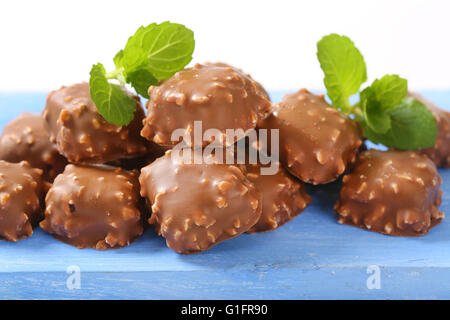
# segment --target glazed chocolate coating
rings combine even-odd
[[[123,247],[129,244],[143,233],[143,221],[141,215],[143,203],[139,195],[139,184],[136,172],[129,172],[121,169],[103,165],[95,166],[81,166],[69,164],[63,173],[56,178],[46,197],[45,219],[40,224],[44,230],[54,235],[57,239],[79,248],[93,248],[100,250]]]
[[[128,126],[119,126],[106,122],[98,112],[96,107],[90,96],[88,83],[79,83],[50,92],[47,98],[46,106],[42,113],[51,142],[55,143],[60,153],[66,157],[71,163],[84,164],[105,163],[109,161],[126,158],[134,158],[147,153],[148,147],[147,141],[140,136],[140,132],[145,114],[138,96],[133,96],[136,104],[135,116]]]
[[[361,153],[350,174],[344,176],[340,198],[335,207],[337,213],[339,217],[339,222],[381,233],[398,236],[419,236],[427,233],[429,229],[440,222],[445,215],[437,209],[441,202],[442,191],[440,191],[441,179],[433,162],[425,156],[412,151],[402,151],[392,150],[386,151],[371,150]]]
[[[277,173],[273,175],[264,175],[260,174],[261,165],[257,164],[247,164],[247,177],[262,194],[262,213],[258,222],[247,232],[264,232],[274,230],[286,223],[302,212],[311,201],[311,198],[307,195],[303,185],[292,177],[284,168],[279,165]]]
[[[211,163],[193,164],[187,161],[177,161],[176,157],[172,157],[172,150],[168,150],[165,155],[148,166],[143,168],[139,179],[141,184],[141,195],[147,199],[152,205],[152,215],[148,223],[156,225],[157,231],[165,237],[168,247],[177,252],[185,254],[205,251],[220,242],[237,236],[242,233],[248,231],[258,220],[261,214],[261,195],[238,167],[231,165]]]
[[[270,110],[270,102],[266,93],[262,87],[249,76],[237,69],[222,63],[208,64],[197,64],[192,68],[186,69],[178,72],[158,87],[150,87],[149,91],[150,99],[147,103],[148,114],[141,135],[161,145],[173,146],[179,141],[171,141],[172,132],[176,129],[182,128],[191,138],[191,143],[195,144],[193,136],[194,121],[202,121],[202,133],[208,129],[217,129],[221,131],[223,145],[231,145],[244,135],[242,134],[232,141],[227,141],[224,137],[226,129],[243,129],[244,132],[255,127],[259,120],[266,117]],[[203,146],[210,143],[206,141],[201,142]]]
[[[226,63],[220,62],[210,63],[208,62],[204,64],[211,64],[219,67],[230,68],[237,71],[241,74],[245,74],[246,76],[254,81],[257,88],[256,87],[257,94],[260,94],[264,96],[270,103],[270,97],[268,93],[262,85],[257,81],[253,80],[250,74],[244,72],[241,68],[234,67]],[[265,115],[265,116],[266,117],[268,114]]]
[[[282,101],[273,105],[273,113],[266,119],[259,123],[259,128],[272,129],[279,129],[280,142],[279,149],[281,162],[289,172],[303,181],[314,184],[322,184],[334,181],[344,172],[349,163],[353,162],[361,144],[361,131],[357,123],[341,113],[327,103],[322,95],[315,95],[304,89],[300,89],[298,92],[284,96]]]
[[[33,228],[43,217],[43,205],[45,193],[49,186],[42,180],[42,170],[33,168],[25,161],[18,163],[9,163],[0,159],[0,238],[10,241],[17,241],[31,236],[33,232]]]
[[[22,113],[19,117],[10,122],[4,127],[2,135],[0,137],[0,159],[14,163],[18,163],[22,161],[26,161],[34,168],[38,168],[43,170],[43,175],[44,179],[51,182],[57,175],[63,171],[67,161],[63,156],[59,154],[57,149],[54,144],[49,141],[48,133],[44,127],[44,123],[40,115],[28,113]]]
[[[415,98],[425,104],[432,113],[436,121],[438,130],[438,134],[435,146],[430,148],[420,150],[420,152],[427,155],[437,166],[442,167],[450,167],[450,113],[437,107],[430,101],[421,96],[419,93],[409,92],[408,95]]]

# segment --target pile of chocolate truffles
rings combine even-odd
[[[180,71],[157,87],[150,87],[146,114],[138,97],[125,90],[136,102],[135,118],[128,126],[119,126],[106,122],[100,114],[90,96],[88,83],[79,83],[50,92],[41,115],[25,113],[5,126],[0,141],[0,237],[14,242],[30,236],[37,225],[57,239],[79,248],[94,248],[100,250],[124,247],[142,235],[146,228],[153,227],[171,249],[184,254],[202,252],[220,242],[242,234],[275,230],[302,212],[312,200],[305,191],[305,183],[317,185],[332,182],[344,176],[340,197],[335,207],[339,222],[390,235],[417,236],[425,234],[444,218],[439,209],[442,193],[440,186],[442,182],[435,165],[447,168],[450,164],[450,114],[436,107],[416,94],[409,93],[425,103],[432,111],[438,124],[439,134],[435,147],[420,151],[379,150],[364,150],[361,128],[358,123],[338,111],[326,102],[323,95],[315,95],[305,89],[284,96],[283,101],[272,104],[264,88],[241,70],[222,63],[205,63]],[[279,157],[274,175],[260,174],[267,162],[229,164],[214,157],[200,163],[192,161],[211,142],[218,143],[229,152],[252,129],[279,129]],[[181,128],[190,142],[186,146],[191,160],[172,156],[179,141],[172,141],[172,132]],[[194,121],[202,121],[202,130],[217,129],[221,136],[196,144],[194,137]],[[243,129],[231,140],[226,138],[226,129]],[[248,149],[260,147],[258,142],[247,143]]]

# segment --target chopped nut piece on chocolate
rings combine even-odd
[[[33,168],[25,161],[18,163],[10,163],[0,159],[0,238],[10,241],[17,241],[31,236],[33,232],[33,228],[43,217],[43,209],[45,193],[48,189],[48,183],[44,182],[42,178],[42,170]]]
[[[231,145],[236,141],[244,136],[245,131],[255,128],[258,120],[266,117],[270,110],[270,103],[267,94],[261,86],[250,77],[238,69],[222,63],[197,64],[192,68],[180,71],[157,87],[149,87],[150,99],[147,103],[148,115],[144,122],[144,128],[142,132],[142,136],[159,144],[169,146],[176,145],[180,140],[172,141],[171,136],[175,129],[184,129],[187,136],[191,138],[190,145],[208,145],[210,141],[194,141],[194,121],[202,121],[202,129],[201,136],[207,129],[218,129],[222,135],[226,135],[226,129],[242,129],[241,134],[229,139],[221,137],[222,145]]]
[[[437,209],[441,202],[442,191],[440,189],[441,179],[432,161],[425,156],[412,151],[400,151],[392,150],[388,151],[370,150],[360,154],[350,174],[344,176],[340,198],[335,207],[340,223],[348,224],[373,231],[396,236],[419,236],[425,234],[434,226],[440,222],[445,215]]]
[[[408,95],[415,98],[427,106],[428,109],[432,112],[437,124],[438,134],[435,146],[427,149],[420,150],[420,152],[425,154],[439,167],[450,167],[450,112],[441,109],[436,106],[430,101],[421,96],[419,93],[409,92]]]
[[[55,143],[60,153],[66,157],[71,163],[86,164],[102,163],[125,158],[135,158],[148,152],[148,142],[140,136],[140,132],[145,114],[138,96],[133,96],[136,103],[135,117],[128,126],[119,126],[109,123],[99,114],[95,105],[90,96],[89,83],[79,83],[67,87],[63,87],[50,93],[47,98],[46,106],[42,113],[51,142]]]
[[[315,95],[304,89],[300,89],[297,93],[285,95],[282,101],[273,105],[273,113],[266,119],[259,123],[259,128],[272,129],[279,129],[280,142],[279,149],[281,162],[289,172],[303,181],[314,184],[321,184],[335,181],[345,170],[349,163],[353,162],[362,143],[361,136],[361,131],[357,123],[341,113],[326,102],[323,95]]]
[[[42,169],[44,179],[51,182],[57,175],[63,171],[67,161],[64,157],[59,154],[57,149],[54,144],[49,141],[49,137],[44,125],[43,121],[40,115],[28,113],[23,113],[17,118],[10,122],[4,127],[2,135],[0,137],[0,159],[10,162],[15,163],[23,161],[27,161],[31,167]]]
[[[129,172],[121,169],[103,165],[79,166],[70,164],[66,167],[65,171],[56,178],[46,197],[45,219],[40,224],[44,230],[54,235],[55,238],[79,248],[93,248],[100,250],[123,247],[128,245],[143,233],[143,221],[141,213],[143,208],[143,202],[139,195],[139,185],[137,172]]]
[[[201,155],[200,151],[192,151],[191,160],[179,159],[171,149],[165,155],[142,169],[140,178],[141,188],[141,195],[146,198],[152,206],[152,215],[149,222],[155,224],[157,231],[165,237],[168,246],[177,252],[186,254],[204,251],[222,241],[232,238],[249,230],[258,220],[261,214],[261,195],[238,167],[231,165],[211,163],[192,164],[196,152]]]

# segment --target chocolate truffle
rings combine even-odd
[[[133,96],[136,104],[135,116],[128,126],[119,126],[109,123],[99,114],[95,105],[90,96],[89,83],[78,83],[49,93],[45,108],[42,113],[51,142],[55,143],[60,153],[66,157],[71,163],[84,164],[104,163],[123,158],[135,158],[148,152],[148,146],[146,140],[139,136],[145,114],[138,96]]]
[[[341,113],[326,102],[323,95],[315,95],[304,89],[300,89],[297,93],[285,95],[282,101],[273,105],[273,112],[269,117],[259,123],[259,128],[270,129],[279,129],[279,144],[280,160],[289,172],[303,181],[314,184],[322,184],[334,181],[344,172],[350,162],[353,162],[362,143],[360,128],[356,122]]]
[[[22,113],[19,117],[10,122],[4,127],[2,135],[0,137],[0,159],[10,162],[17,163],[22,161],[26,161],[34,168],[38,168],[43,170],[43,175],[44,179],[51,182],[56,176],[63,171],[67,161],[64,157],[59,154],[55,145],[49,141],[48,133],[44,127],[44,123],[40,115],[28,113]]]
[[[204,64],[197,64],[192,68],[180,71],[157,87],[149,87],[150,99],[147,103],[148,115],[144,122],[144,128],[141,135],[159,144],[170,146],[176,145],[181,139],[172,142],[171,136],[175,129],[181,129],[190,140],[187,144],[196,146],[205,145],[217,138],[224,145],[231,145],[244,136],[246,130],[255,128],[258,121],[266,117],[270,110],[270,102],[266,93],[262,87],[249,76],[237,69],[225,64],[219,63],[213,64],[208,63]],[[194,121],[201,121],[201,138],[207,129],[217,129],[218,137],[209,138],[204,141],[194,141]],[[226,129],[234,130],[243,129],[234,136],[230,136],[227,140],[226,135]]]
[[[437,209],[441,202],[442,191],[440,189],[441,179],[433,162],[425,156],[412,151],[402,151],[392,150],[388,151],[371,150],[361,153],[350,174],[344,176],[340,198],[336,204],[335,208],[339,218],[339,222],[390,235],[401,236],[419,236],[427,233],[429,229],[439,223],[445,215]]]
[[[43,206],[45,193],[48,188],[48,184],[42,180],[42,170],[33,168],[25,161],[18,163],[9,163],[0,159],[0,238],[10,241],[17,241],[31,236],[33,232],[33,228],[43,217]]]
[[[261,164],[247,164],[246,176],[262,194],[262,213],[258,222],[247,232],[262,232],[274,230],[289,221],[302,212],[311,201],[311,199],[306,193],[302,184],[294,179],[279,163],[277,173],[270,175],[261,174]]]
[[[419,93],[409,92],[408,95],[415,98],[427,106],[427,107],[432,113],[436,121],[438,130],[438,134],[435,146],[425,149],[420,150],[420,152],[426,154],[437,166],[442,167],[450,167],[450,113],[437,107],[430,101],[421,96]]]
[[[45,219],[40,224],[43,229],[52,234],[57,239],[79,248],[93,248],[100,250],[123,247],[129,244],[143,233],[143,220],[141,214],[143,202],[139,195],[139,185],[137,172],[129,172],[121,169],[103,165],[83,166],[68,164],[62,174],[58,175],[48,193],[46,199]]]
[[[156,229],[166,240],[167,246],[177,252],[186,254],[204,251],[220,242],[237,236],[249,230],[258,220],[261,214],[261,195],[238,167],[207,160],[209,164],[202,160],[200,164],[194,164],[193,160],[197,151],[190,151],[192,155],[191,160],[184,160],[176,155],[173,150],[168,150],[164,156],[158,159],[148,166],[143,168],[139,179],[141,184],[141,195],[146,198],[151,205],[152,215],[149,222],[156,225]]]

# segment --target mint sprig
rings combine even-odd
[[[360,105],[364,115],[364,119],[370,129],[378,133],[385,133],[391,128],[391,120],[388,111],[401,104],[407,93],[407,80],[401,78],[397,75],[387,75],[382,78],[375,80],[370,87],[365,88],[360,94],[361,105]]]
[[[376,143],[380,143],[392,148],[415,150],[421,148],[426,148],[434,146],[437,135],[437,129],[436,122],[432,114],[424,104],[413,98],[407,98],[407,80],[395,75],[386,75],[380,79],[376,79],[372,84],[360,92],[360,87],[367,80],[366,67],[363,57],[352,41],[348,37],[335,34],[331,34],[322,38],[317,44],[317,56],[325,76],[324,83],[327,89],[327,93],[334,107],[346,114],[352,114],[364,129],[364,137]],[[359,93],[359,101],[353,105],[350,104],[350,97]]]
[[[359,92],[360,87],[367,79],[366,66],[362,55],[349,38],[344,36],[339,36],[336,34],[331,34],[322,38],[317,44],[318,49],[317,54],[321,67],[325,74],[324,82],[328,92],[328,95],[334,106],[346,112],[350,111],[349,97]]]
[[[436,122],[430,111],[420,102],[416,99],[410,97],[404,99],[401,103],[391,110],[387,111],[391,124],[389,129],[384,133],[378,133],[370,128],[364,120],[360,121],[365,132],[365,136],[374,143],[381,143],[389,147],[404,149],[415,150],[421,148],[426,148],[434,146],[437,136],[437,131]]]
[[[142,27],[137,30],[134,36],[130,37],[123,51],[123,58],[124,66],[127,72],[142,69],[143,66],[158,79],[167,79],[186,65],[191,61],[195,43],[192,31],[182,25],[168,22],[158,24],[152,24],[146,27]]]
[[[134,99],[127,94],[119,85],[115,84],[109,83],[106,77],[106,72],[102,64],[98,63],[92,67],[90,74],[90,94],[93,101],[94,101],[99,112],[107,121],[115,124],[121,126],[129,124],[133,120],[136,107]]]
[[[123,85],[129,84],[143,97],[148,98],[148,88],[152,85],[157,85],[159,81],[166,79],[185,67],[192,59],[195,43],[193,32],[183,25],[169,22],[164,22],[160,24],[153,23],[145,27],[140,27],[128,40],[124,49],[120,50],[114,57],[115,70],[107,73],[101,64],[94,65],[91,70],[90,88],[91,96],[96,105],[99,112],[108,122],[118,125],[127,125],[133,119],[136,106],[132,98],[126,100],[124,96],[129,96],[117,85],[107,81],[113,78]],[[119,94],[116,90],[121,90],[124,95]]]

